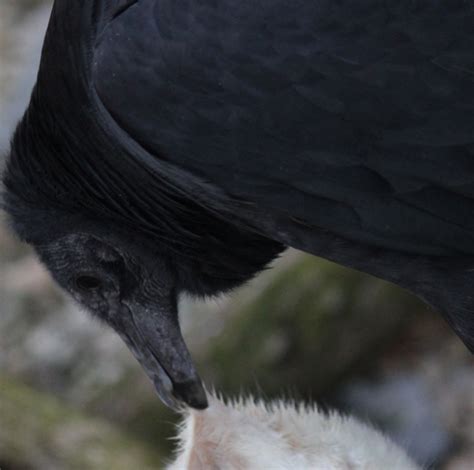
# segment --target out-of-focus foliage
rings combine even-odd
[[[0,461],[7,462],[14,468],[42,470],[102,470],[106,469],[123,470],[137,469],[150,470],[159,468],[162,457],[153,449],[103,420],[89,417],[65,406],[52,397],[19,384],[3,377],[0,381]]]
[[[393,337],[395,331],[416,312],[426,310],[425,306],[413,296],[393,285],[369,276],[311,256],[302,256],[276,275],[256,296],[239,304],[231,314],[221,335],[211,342],[208,359],[210,371],[214,371],[216,384],[229,390],[262,388],[270,396],[281,394],[282,389],[310,396],[319,396],[376,351]]]

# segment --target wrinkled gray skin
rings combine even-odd
[[[109,325],[121,336],[154,384],[162,400],[169,406],[176,409],[183,401],[195,408],[205,408],[207,404],[206,395],[180,332],[178,320],[176,291],[173,274],[159,258],[150,255],[145,247],[137,247],[132,251],[126,247],[130,242],[109,234],[77,233],[62,235],[46,245],[37,245],[36,249],[42,260],[48,267],[58,283],[95,316]],[[134,252],[135,259],[128,258],[127,253]]]

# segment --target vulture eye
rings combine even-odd
[[[82,291],[90,291],[99,289],[102,285],[102,281],[99,278],[92,275],[80,275],[75,278],[75,284],[78,289]]]

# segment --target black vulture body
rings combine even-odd
[[[229,289],[252,277],[288,245],[395,282],[412,291],[441,311],[468,347],[474,351],[474,175],[474,10],[467,1],[403,0],[317,1],[151,0],[56,0],[44,47],[39,76],[28,111],[17,129],[5,178],[7,207],[18,234],[39,248],[50,239],[77,233],[117,233],[132,252],[137,243],[152,256],[162,259],[174,280],[172,291],[208,295]],[[48,265],[48,255],[38,250]]]

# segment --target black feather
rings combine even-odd
[[[153,240],[179,264],[194,264],[186,271],[187,283],[197,285],[202,272],[209,274],[216,290],[242,281],[263,267],[285,243],[400,283],[443,310],[466,343],[474,349],[474,303],[470,298],[474,245],[474,9],[464,0],[337,1],[331,0],[260,1],[208,0],[56,1],[45,44],[41,68],[28,112],[17,129],[5,178],[7,207],[22,236],[33,239],[39,225],[25,220],[32,211],[73,214],[126,227]],[[440,295],[445,285],[452,289]]]

